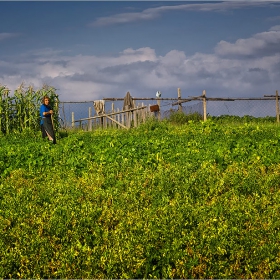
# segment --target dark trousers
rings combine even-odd
[[[52,123],[51,118],[43,118],[43,124],[41,126],[42,136],[43,138],[47,137],[47,133],[48,134],[52,137],[54,145],[56,143],[56,139],[53,126]]]

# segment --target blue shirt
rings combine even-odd
[[[51,116],[50,114],[46,115],[42,114],[45,112],[49,112],[51,109],[51,107],[44,104],[43,103],[40,107],[40,115],[41,119],[40,123],[42,126],[43,122],[43,117],[47,117],[50,118]]]

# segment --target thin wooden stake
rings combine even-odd
[[[120,114],[117,114],[116,117],[117,122],[121,122],[122,119]],[[119,113],[120,109],[118,107],[117,109],[117,113]],[[118,128],[119,128],[118,124],[117,127]]]
[[[159,111],[157,112],[158,120],[161,120],[161,116],[160,107],[160,102],[161,104],[160,99],[157,100],[157,104],[159,107]]]
[[[182,89],[178,88],[178,103],[181,99],[181,90]],[[179,103],[178,105],[178,109],[181,113],[182,111],[182,103]]]
[[[92,131],[92,120],[90,119],[88,121],[88,131]],[[89,118],[91,118],[92,113],[92,109],[90,106],[88,109],[88,114]]]
[[[207,119],[207,115],[206,100],[206,90],[203,90],[203,95],[202,93],[203,99],[203,113],[204,121],[208,120]]]
[[[112,101],[112,107],[111,110],[113,114],[115,112],[114,108],[114,104]],[[112,124],[112,128],[113,126],[115,129],[116,125],[116,124],[113,120]],[[111,117],[115,120],[116,120],[116,116],[114,115]]]
[[[72,128],[74,128],[75,124],[74,112],[73,111],[71,116],[72,118]]]

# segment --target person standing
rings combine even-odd
[[[43,139],[47,137],[54,144],[56,144],[56,139],[54,131],[53,122],[52,115],[53,117],[53,111],[51,107],[50,106],[50,99],[48,96],[44,96],[42,100],[42,104],[40,107],[40,111],[41,123],[40,121],[42,136]]]

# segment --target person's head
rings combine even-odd
[[[48,96],[44,96],[42,99],[42,103],[46,105],[49,105],[50,101],[50,98]]]

